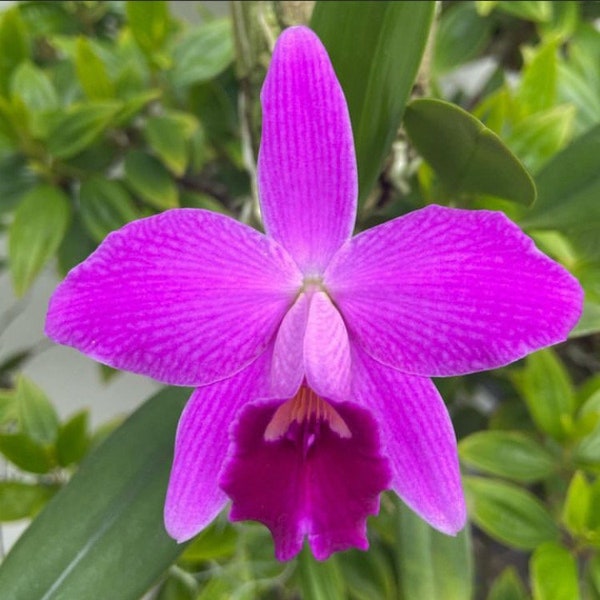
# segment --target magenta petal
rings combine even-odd
[[[285,246],[305,274],[319,274],[333,254],[352,233],[356,210],[357,178],[351,126],[345,99],[325,49],[315,34],[305,27],[293,27],[284,31],[278,39],[262,92],[263,119],[261,144],[258,162],[258,180],[262,214],[267,233]]]
[[[72,346],[93,358],[117,368],[144,374],[168,383],[186,385],[205,384],[235,373],[255,359],[266,347],[301,284],[300,275],[291,258],[279,245],[258,232],[227,217],[201,210],[178,209],[131,223],[108,237],[88,259],[72,270],[51,298],[45,331],[56,342]]]
[[[472,211],[431,206],[367,231],[355,237],[340,250],[325,273],[325,283],[352,336],[373,358],[409,373],[431,376],[456,375],[503,366],[533,351],[565,340],[581,314],[583,293],[577,281],[567,270],[538,251],[531,240],[500,212]]]
[[[314,292],[311,299],[308,318],[304,340],[304,361],[308,385],[320,396],[339,401],[347,399],[350,388],[351,361],[348,334],[341,316],[326,294],[322,292]]]
[[[167,494],[164,512],[166,529],[171,537],[182,542],[192,537],[210,523],[226,503],[227,497],[218,485],[218,480],[229,446],[229,431],[239,409],[244,403],[265,395],[269,385],[268,375],[271,352],[267,351],[251,365],[233,377],[197,389],[188,402],[181,416],[178,427],[175,446],[175,454]]]
[[[405,374],[376,362],[360,350],[354,349],[354,371],[353,400],[367,408],[379,424],[383,452],[389,460],[392,471],[392,487],[406,504],[432,526],[445,533],[455,534],[465,525],[466,511],[460,477],[456,440],[447,410],[433,383],[429,379]]]
[[[307,449],[302,442],[302,425],[294,424],[286,436],[276,441],[265,441],[264,433],[279,403],[271,401],[244,407],[232,431],[232,449],[221,478],[221,485],[233,502],[230,517],[233,521],[249,519],[263,522],[271,531],[274,539],[276,557],[280,560],[289,560],[299,552],[305,535],[316,558],[324,561],[331,553],[354,547],[367,549],[366,516],[379,512],[379,492],[387,488],[389,480],[389,470],[386,459],[381,456],[376,426],[366,410],[346,404],[335,407],[353,434],[351,438],[342,438],[323,423],[317,426],[314,442]]]

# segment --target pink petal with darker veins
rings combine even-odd
[[[473,211],[431,206],[401,217],[357,235],[338,252],[324,275],[324,281],[354,340],[376,360],[412,374],[428,376],[452,376],[503,366],[539,349],[565,340],[581,315],[583,292],[577,280],[563,267],[540,252],[526,235],[501,212]]]
[[[366,535],[366,517],[379,511],[379,493],[387,488],[390,475],[386,459],[382,456],[375,423],[366,411],[350,404],[334,405],[336,410],[351,432],[351,437],[343,437],[331,430],[327,422],[292,423],[286,435],[274,441],[265,440],[266,429],[281,401],[271,401],[245,406],[232,430],[232,449],[220,480],[221,486],[233,501],[230,517],[234,521],[250,519],[263,523],[270,529],[274,539],[276,558],[287,561],[300,552],[305,536],[317,560],[324,560],[334,552],[354,547],[365,549],[369,546]]]
[[[367,409],[377,422],[380,431],[382,451],[388,459],[392,474],[392,488],[406,504],[433,527],[444,533],[454,535],[465,525],[466,511],[460,475],[456,440],[451,421],[443,401],[433,383],[427,378],[408,375],[379,363],[355,346],[353,350],[353,401]]]
[[[293,27],[284,31],[278,39],[261,95],[263,111],[262,135],[258,163],[258,184],[263,219],[267,233],[286,247],[304,273],[313,275],[321,272],[333,254],[352,233],[356,212],[357,176],[351,125],[345,98],[326,51],[317,36],[306,27]]]
[[[267,351],[251,365],[233,377],[197,389],[188,402],[180,418],[175,443],[175,454],[165,504],[165,524],[169,535],[180,542],[190,539],[211,522],[224,506],[228,498],[218,485],[218,478],[224,464],[230,444],[229,431],[241,406],[245,403],[265,395],[269,387],[269,366],[272,359],[271,351]]]
[[[201,385],[232,375],[250,363],[266,348],[301,284],[301,276],[289,255],[275,242],[249,227],[222,215],[196,209],[177,209],[131,223],[111,234],[89,258],[71,271],[51,297],[45,332],[56,342],[72,346],[94,359],[114,367],[146,375],[167,383],[182,385]]]

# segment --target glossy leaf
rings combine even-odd
[[[464,484],[470,518],[483,530],[494,539],[506,545],[525,550],[530,550],[545,542],[557,540],[559,533],[558,528],[542,503],[530,493],[513,485],[490,479],[465,477]]]
[[[399,546],[397,554],[400,586],[402,591],[401,597],[405,600],[420,600],[426,598],[443,598],[447,600],[469,600],[474,592],[473,567],[469,528],[464,529],[455,537],[444,535],[435,530],[408,508],[398,503],[398,542]]]
[[[546,349],[530,355],[526,358],[525,368],[515,376],[515,381],[534,421],[539,428],[557,439],[564,439],[566,433],[566,424],[570,422],[575,406],[574,392],[567,371],[551,349]]]
[[[518,3],[511,0],[504,0],[497,3],[496,8],[503,12],[513,15],[522,19],[538,22],[548,22],[552,17],[552,2],[545,0],[520,0]]]
[[[537,47],[531,55],[527,64],[522,73],[522,78],[517,91],[515,99],[522,114],[526,115],[547,110],[553,107],[556,99],[557,85],[557,63],[558,41],[555,37]]]
[[[173,66],[170,76],[172,82],[175,87],[182,87],[207,81],[213,78],[226,69],[233,59],[233,38],[230,21],[226,19],[217,19],[202,25],[189,32],[173,49]]]
[[[61,466],[66,467],[74,463],[78,463],[85,455],[90,445],[90,439],[88,431],[89,423],[89,415],[87,409],[77,413],[59,427],[56,443],[56,453],[58,462]]]
[[[178,194],[175,184],[169,173],[162,163],[155,158],[140,151],[135,150],[128,153],[125,159],[125,173],[127,182],[136,193],[150,204],[160,209],[172,208],[177,206]]]
[[[528,600],[529,597],[524,586],[514,568],[515,567],[508,567],[497,577],[492,586],[485,600]]]
[[[0,203],[0,216],[3,212],[12,210],[26,193],[33,187],[36,181],[35,175],[28,167],[27,163],[22,156],[14,154],[3,157],[0,156],[0,197],[2,200]]]
[[[43,474],[47,473],[52,469],[53,465],[49,452],[40,444],[35,442],[28,436],[22,433],[11,433],[9,434],[0,434],[0,451],[6,459],[22,470],[32,473]]]
[[[7,80],[9,75],[16,66],[29,57],[29,43],[26,26],[21,17],[18,8],[16,6],[0,14],[0,90],[4,87],[1,80]]]
[[[413,101],[407,106],[404,123],[411,140],[425,160],[432,166],[448,190],[454,193],[475,193],[491,195],[525,204],[531,204],[535,199],[535,187],[531,178],[519,161],[496,135],[473,116],[457,106],[440,100],[423,99]]]
[[[79,195],[81,220],[94,240],[100,242],[111,232],[121,227],[126,223],[139,217],[137,210],[129,193],[118,181],[109,180],[99,176],[95,176],[83,182],[81,186]]]
[[[170,19],[167,2],[158,0],[148,3],[143,3],[135,1],[130,1],[126,2],[126,12],[128,23],[134,38],[140,47],[146,54],[150,55],[161,49],[168,36],[170,23]]]
[[[516,124],[506,138],[506,142],[511,149],[523,162],[531,172],[537,173],[549,159],[566,146],[572,136],[576,109],[570,105],[560,105],[542,112],[534,113]]]
[[[54,109],[58,107],[58,98],[56,92],[52,83],[44,71],[27,60],[21,64],[15,71],[11,80],[11,93],[22,101],[30,111],[46,111]]]
[[[112,598],[118,589],[119,600],[138,600],[184,549],[167,536],[164,530],[162,511],[171,460],[176,424],[189,391],[184,389],[166,389],[149,400],[87,457],[71,480],[36,519],[17,542],[0,566],[0,590],[11,589],[11,600],[54,600],[70,598]],[[60,540],[60,543],[48,545],[48,540]]]
[[[81,37],[77,40],[75,59],[75,65],[78,79],[87,97],[92,100],[100,100],[113,98],[115,94],[115,88],[113,83],[110,79],[106,67],[101,59],[94,51],[88,39]]]
[[[600,204],[597,200],[600,195],[600,170],[598,166],[598,156],[600,156],[600,124],[577,139],[545,165],[543,169],[536,177],[539,195],[538,200],[531,211],[521,222],[522,226],[529,229],[554,229],[564,232],[572,243],[589,258],[600,258]]]
[[[478,56],[488,43],[492,33],[492,21],[481,17],[472,2],[462,2],[451,5],[442,13],[436,33],[433,62],[433,68],[436,73],[443,73],[455,68]]]
[[[41,444],[52,444],[56,439],[59,423],[58,417],[54,408],[43,391],[30,380],[22,375],[17,379],[16,396],[20,429],[33,440]]]
[[[69,223],[71,210],[68,199],[63,192],[57,188],[46,185],[39,185],[29,191],[18,206],[12,223],[9,230],[9,250],[10,268],[14,287],[17,295],[23,295],[29,288],[40,271],[56,252],[66,232]]]
[[[357,155],[359,182],[359,201],[364,202],[374,186],[398,129],[406,103],[414,83],[428,37],[435,6],[434,2],[415,1],[397,2],[385,1],[377,2],[341,1],[317,1],[310,24],[326,46],[348,102]]]
[[[338,564],[338,557],[334,555],[324,562],[318,562],[307,549],[304,549],[298,557],[298,570],[297,574],[300,588],[302,592],[302,598],[306,600],[345,600],[347,597],[347,589]]]
[[[530,570],[534,600],[579,600],[580,596],[579,590],[577,566],[574,556],[565,548],[557,543],[552,542],[541,545],[534,553],[530,562]]]
[[[100,136],[111,124],[121,105],[117,102],[90,102],[90,103],[74,106],[64,112],[53,125],[48,138],[48,151],[57,158],[64,159],[72,157],[86,148]]]
[[[462,439],[459,445],[459,452],[461,460],[468,466],[479,470],[483,472],[523,482],[534,482],[547,477],[555,471],[555,463],[553,457],[546,449],[529,437],[521,433],[501,431],[480,431]]]
[[[190,138],[197,126],[195,119],[189,115],[182,113],[173,113],[159,116],[148,119],[145,132],[149,144],[152,149],[171,171],[177,176],[182,176],[185,172],[188,163],[189,153],[188,148]]]
[[[34,516],[47,501],[55,494],[57,490],[56,486],[48,486],[40,484],[31,484],[18,481],[0,481],[0,522],[14,521]],[[13,588],[5,586],[0,589],[5,590],[12,590]]]
[[[584,534],[588,526],[588,520],[591,507],[592,495],[592,490],[585,476],[580,472],[576,472],[572,478],[568,490],[563,509],[562,520],[573,535]]]

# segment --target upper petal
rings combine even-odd
[[[57,342],[75,347],[89,356],[114,367],[147,375],[168,383],[187,385],[204,384],[235,373],[256,358],[266,347],[301,283],[300,275],[292,259],[278,244],[258,232],[227,217],[201,210],[179,209],[134,222],[111,234],[89,258],[70,272],[51,297],[45,332]]]
[[[426,378],[408,375],[379,363],[357,348],[353,348],[354,377],[352,399],[369,410],[378,423],[383,453],[388,459],[392,474],[392,487],[406,504],[432,526],[445,533],[455,534],[465,525],[466,511],[460,476],[456,441],[451,421],[443,401],[432,382]]]
[[[181,543],[192,537],[209,524],[225,505],[227,497],[218,484],[218,478],[229,450],[229,431],[241,406],[245,403],[267,394],[271,353],[267,351],[247,368],[230,378],[197,389],[188,402],[180,418],[176,438],[174,459],[165,504],[165,525],[169,535]]]
[[[355,237],[338,252],[325,274],[325,284],[343,316],[351,334],[366,351],[378,360],[412,374],[435,376],[456,375],[503,366],[535,350],[565,340],[581,313],[583,292],[576,279],[564,268],[541,253],[527,236],[500,212],[471,211],[431,206],[367,231]]]
[[[333,254],[352,233],[356,211],[357,177],[351,125],[344,96],[325,49],[315,34],[305,27],[293,27],[284,31],[278,39],[262,92],[263,123],[258,165],[258,182],[263,221],[268,234],[283,244],[293,257],[303,272],[315,274],[321,272]]]

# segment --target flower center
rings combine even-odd
[[[308,428],[313,429],[321,423],[326,423],[330,429],[342,438],[351,438],[352,434],[346,423],[333,406],[315,394],[315,392],[306,386],[302,386],[295,396],[280,406],[275,412],[265,430],[264,437],[265,441],[277,441],[286,435],[294,423],[306,430]]]
[[[327,293],[322,277],[317,275],[315,276],[308,276],[304,277],[302,286],[299,293],[304,293],[317,292],[321,291]]]

